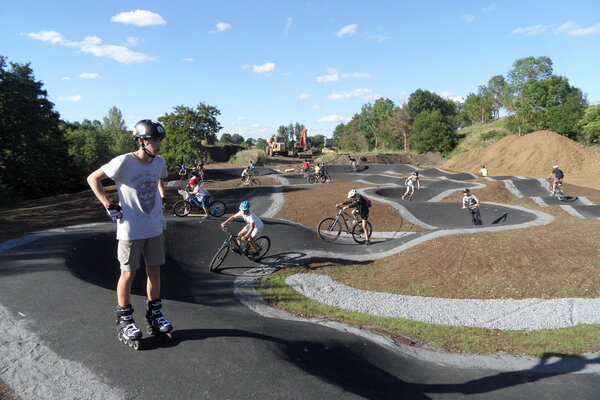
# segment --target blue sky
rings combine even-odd
[[[399,105],[416,89],[430,90],[448,98],[464,98],[497,74],[506,75],[516,58],[547,56],[554,60],[554,74],[566,76],[571,84],[583,90],[591,104],[600,103],[600,5],[599,1],[468,1],[393,1],[219,1],[60,1],[0,0],[0,51],[10,62],[31,63],[36,79],[41,80],[57,110],[65,120],[102,119],[113,105],[120,109],[129,128],[142,117],[155,119],[181,105],[193,107],[201,101],[219,108],[222,133],[238,133],[245,137],[269,137],[281,125],[298,122],[307,125],[309,134],[330,135],[337,124],[348,121],[366,103],[385,96]]]

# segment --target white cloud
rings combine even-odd
[[[336,34],[337,37],[342,38],[345,36],[351,36],[355,34],[356,34],[358,28],[358,24],[351,24],[345,26],[339,30]]]
[[[100,74],[96,73],[82,73],[79,75],[81,78],[88,79],[97,79],[101,77]]]
[[[112,17],[110,21],[121,23],[134,25],[139,27],[157,25],[165,25],[166,21],[158,14],[145,10],[140,10],[138,9],[134,11],[120,13]]]
[[[231,25],[228,23],[222,22],[218,22],[216,25],[217,31],[215,32],[223,32],[227,30],[231,29]]]
[[[54,31],[41,31],[37,33],[29,33],[25,34],[25,35],[34,39],[39,40],[45,42],[49,42],[53,44],[62,43],[66,41],[64,36],[58,32]]]
[[[312,95],[307,93],[300,93],[299,98],[301,100],[306,100],[312,97]]]
[[[316,110],[322,109],[320,108],[322,107],[318,104],[316,104],[311,107]]]
[[[236,119],[240,121],[245,121],[247,118],[243,116],[241,116]]]
[[[366,88],[355,89],[355,90],[339,92],[332,92],[328,97],[329,99],[336,100],[340,100],[353,98],[358,97],[363,97],[371,95],[372,91],[373,90]]]
[[[462,103],[465,101],[465,97],[463,96],[455,96],[453,92],[447,91],[445,91],[441,93],[441,95],[442,97],[453,101],[456,102]]]
[[[600,23],[587,28],[581,28],[573,29],[568,32],[568,35],[573,36],[583,36],[600,33]]]
[[[338,115],[330,115],[323,117],[318,120],[319,123],[334,123],[347,122],[351,119]]]
[[[475,16],[473,15],[462,15],[461,18],[464,21],[468,23],[473,22],[475,20]]]
[[[77,102],[81,100],[83,96],[79,95],[72,95],[70,96],[59,96],[58,99],[60,101],[73,102]]]
[[[135,46],[139,45],[140,41],[138,38],[134,37],[127,37],[126,42],[129,46]]]
[[[253,72],[264,75],[269,75],[275,70],[276,66],[276,64],[271,62],[269,62],[262,65],[247,65],[243,67],[246,68],[251,68]]]
[[[516,29],[512,31],[512,34],[516,35],[523,34],[521,35],[531,36],[540,34],[545,32],[553,26],[554,25],[535,25],[533,26],[521,27]]]
[[[385,42],[383,41],[389,40],[393,37],[389,36],[388,36],[380,34],[368,34],[367,37],[368,39],[378,43]]]
[[[183,58],[182,61],[189,62],[190,62],[190,63],[194,61],[195,60],[191,57],[186,57],[188,58]]]
[[[67,81],[73,80],[71,79],[73,78],[66,76],[65,77],[61,77],[60,80]]]
[[[25,35],[34,39],[63,46],[77,48],[82,52],[92,54],[98,57],[102,57],[112,59],[121,63],[128,64],[147,62],[153,60],[153,58],[142,53],[135,52],[124,46],[110,45],[106,45],[102,44],[102,40],[98,37],[92,36],[85,37],[83,41],[79,42],[75,41],[70,41],[57,31],[41,31],[37,33],[27,33]]]
[[[284,35],[288,35],[287,34],[291,28],[293,24],[293,19],[290,17],[289,16],[286,20],[285,28],[284,31]]]
[[[570,20],[569,20],[563,24],[556,29],[555,32],[556,33],[560,33],[566,30],[571,30],[578,27]]]
[[[316,77],[316,82],[321,83],[326,83],[335,82],[341,79],[363,78],[368,79],[377,77],[375,75],[368,73],[348,73],[340,74],[338,70],[333,68],[328,68],[328,74],[326,75]]]
[[[491,4],[486,7],[485,7],[480,11],[486,12],[490,12],[495,10],[496,9],[496,5],[495,4]]]

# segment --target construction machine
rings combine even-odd
[[[309,158],[316,154],[317,152],[310,148],[310,144],[308,140],[307,132],[307,128],[304,126],[300,135],[299,141],[294,144],[293,153],[296,156],[300,158]]]
[[[281,136],[273,136],[267,140],[266,153],[269,156],[278,155],[282,155],[287,156],[289,153],[288,146],[287,148],[285,137]]]

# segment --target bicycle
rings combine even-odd
[[[344,171],[347,172],[360,172],[359,168],[356,164],[355,162],[348,164],[344,167]]]
[[[565,198],[564,186],[563,186],[562,182],[558,181],[556,183],[555,189],[556,188],[553,192],[552,189],[552,183],[550,187],[550,189],[553,197],[556,196],[559,201],[563,201]]]
[[[199,209],[201,214],[205,213],[203,207],[198,207],[194,202],[189,199],[190,195],[187,191],[181,190],[177,191],[182,195],[183,199],[178,201],[174,204],[172,209],[175,216],[181,217],[185,217],[191,212],[192,208],[192,204],[196,205]],[[225,214],[226,210],[226,206],[224,202],[219,200],[211,200],[208,208],[211,215],[215,217],[220,217]]]
[[[482,225],[482,221],[480,212],[479,207],[467,207],[468,211],[469,211],[471,216],[471,220],[474,226],[478,226]]]
[[[333,242],[340,236],[342,231],[352,236],[353,240],[357,243],[362,244],[366,242],[367,236],[363,229],[360,217],[356,219],[344,211],[342,207],[338,207],[338,214],[334,217],[328,217],[321,220],[318,225],[317,230],[318,236],[323,240],[327,242]],[[370,221],[366,221],[368,234],[370,238],[372,231],[372,225]],[[349,221],[354,220],[350,228]]]
[[[311,184],[319,182],[325,183],[329,177],[330,181],[331,179],[328,174],[324,174],[318,173],[320,174],[311,173],[308,178],[308,182]]]
[[[413,195],[414,197],[414,192],[412,192],[407,195],[404,195],[400,198],[403,200],[412,201]]]
[[[262,185],[260,179],[251,176],[247,176],[246,178],[236,185],[236,187],[258,186]]]
[[[209,265],[209,270],[214,271],[218,269],[224,261],[230,250],[241,255],[245,255],[250,261],[257,261],[264,257],[270,248],[271,242],[269,237],[265,236],[261,236],[255,239],[255,242],[259,250],[257,254],[249,254],[249,252],[252,248],[248,242],[244,242],[244,247],[237,243],[238,236],[230,231],[226,228],[222,228],[223,231],[229,235],[214,255]]]

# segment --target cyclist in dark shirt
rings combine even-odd
[[[366,240],[365,244],[368,245],[370,244],[370,238],[371,232],[368,231],[367,226],[367,222],[369,215],[369,208],[364,198],[354,189],[353,189],[348,192],[347,198],[349,199],[341,203],[336,204],[336,207],[342,207],[344,211],[349,208],[356,208],[351,212],[355,218],[357,213],[360,215],[362,220],[361,223],[363,230],[366,234]]]
[[[552,193],[554,196],[554,194],[556,190],[557,183],[561,183],[562,184],[564,178],[564,174],[562,170],[561,171],[558,165],[554,165],[552,168],[552,171],[549,176],[548,179],[552,178],[552,174],[554,177],[552,184]]]

